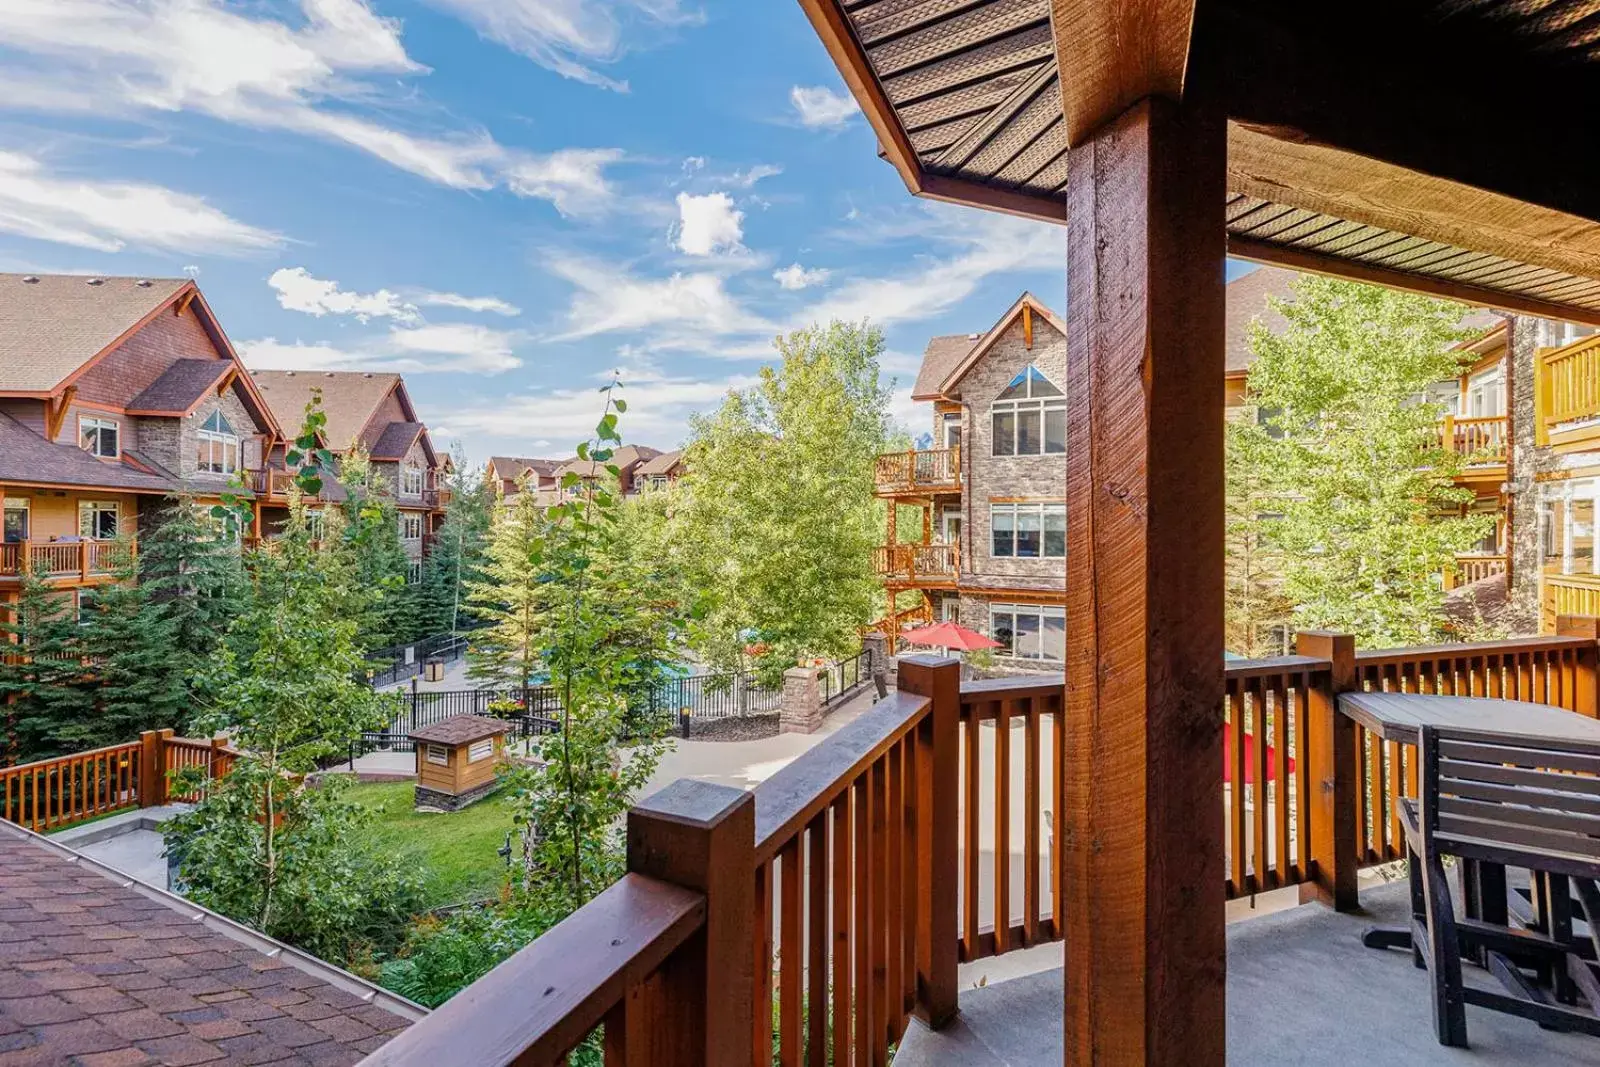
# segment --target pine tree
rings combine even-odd
[[[415,636],[414,591],[405,581],[409,564],[400,536],[398,512],[381,476],[373,469],[366,453],[358,449],[346,455],[341,463],[339,482],[347,497],[338,507],[343,517],[343,537],[327,538],[346,558],[356,574],[355,588],[361,592],[359,617],[358,642],[364,649],[380,648],[410,640]]]
[[[194,497],[185,491],[170,497],[141,541],[139,576],[155,620],[169,629],[171,645],[179,673],[190,691],[202,665],[208,662],[230,623],[243,609],[246,591],[240,553],[232,537],[223,532],[224,523],[195,502]]]
[[[129,553],[127,565],[118,572],[115,582],[96,588],[86,596],[79,629],[79,646],[84,656],[94,713],[85,721],[62,723],[59,739],[73,751],[118,743],[135,737],[143,730],[185,726],[191,707],[185,679],[202,661],[176,643],[176,623],[150,598],[147,586],[138,581],[138,569]]]
[[[473,583],[482,581],[494,507],[493,485],[485,478],[483,468],[467,469],[465,456],[457,443],[455,473],[449,479],[451,498],[445,509],[445,517],[426,560],[419,598],[419,626],[428,634],[457,633],[468,616],[467,592]]]
[[[45,580],[26,572],[21,577],[15,601],[0,605],[0,645],[6,653],[0,657],[0,703],[7,716],[7,760],[21,762],[62,754],[69,750],[61,735],[67,727],[87,721],[93,710],[91,688],[86,682],[71,594],[51,587]]]
[[[468,599],[472,612],[487,625],[474,634],[468,657],[468,675],[473,681],[491,686],[531,686],[542,671],[541,640],[545,592],[542,571],[546,519],[532,486],[524,482],[518,495],[496,513],[481,578],[469,585]]]

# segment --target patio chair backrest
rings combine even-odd
[[[1559,742],[1501,734],[1422,727],[1419,740],[1421,794],[1419,812],[1424,834],[1441,853],[1590,877],[1600,877],[1600,745],[1570,741]]]

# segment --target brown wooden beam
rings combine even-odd
[[[1600,311],[1528,297],[1442,278],[1421,275],[1255,239],[1230,235],[1227,240],[1227,252],[1231,257],[1312,273],[1364,282],[1513,313],[1600,326]]]
[[[1221,115],[1157,100],[1142,102],[1071,151],[1068,202],[1067,684],[1062,846],[1065,925],[1065,1052],[1071,1064],[1178,1064],[1220,1067],[1224,1060],[1224,840],[1217,804],[1222,784],[1220,705],[1223,693],[1223,420],[1198,416],[1223,408],[1223,202],[1225,134]]]
[[[1137,101],[1150,96],[1179,99],[1182,94],[1195,8],[1194,0],[1052,0],[1052,22],[1068,144],[1074,145],[1130,108]]]

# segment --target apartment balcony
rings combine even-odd
[[[1457,555],[1453,566],[1445,571],[1444,586],[1448,590],[1496,576],[1504,576],[1507,572],[1507,558],[1504,554],[1488,553],[1466,553]]]
[[[1447,415],[1440,421],[1439,436],[1441,446],[1461,457],[1464,466],[1458,477],[1458,481],[1503,481],[1506,476],[1509,433],[1508,417],[1504,415],[1477,417]]]
[[[425,488],[422,493],[422,503],[430,509],[441,509],[447,507],[452,498],[452,490],[446,487]]]
[[[295,485],[295,478],[293,472],[277,469],[262,469],[248,472],[248,483],[257,500],[262,503],[281,504],[287,503],[291,491]]]
[[[887,584],[915,588],[954,588],[959,576],[959,545],[951,543],[932,543],[924,544],[898,543],[877,547],[874,557],[876,570]]]
[[[943,449],[905,451],[880,455],[876,460],[875,483],[877,495],[890,498],[926,498],[943,494],[960,494],[961,488],[960,447]]]
[[[132,540],[76,540],[52,542],[25,541],[0,544],[0,585],[18,584],[24,571],[57,585],[79,585],[107,581],[130,564],[137,553],[137,542]]]
[[[1537,358],[1535,381],[1536,438],[1538,444],[1560,452],[1579,452],[1600,448],[1600,333],[1556,349],[1542,351]]]

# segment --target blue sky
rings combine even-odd
[[[670,448],[682,439],[689,411],[708,409],[770,359],[773,334],[817,319],[871,317],[885,329],[900,416],[923,426],[904,395],[928,335],[983,330],[1027,287],[1058,308],[1065,290],[1063,229],[914,200],[875,151],[875,141],[794,0],[0,0],[0,269],[170,276],[192,271],[248,363],[260,367],[399,369],[441,444],[458,437],[471,455],[567,453],[596,419],[595,387],[613,367],[624,370],[628,439]]]

